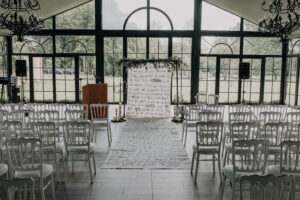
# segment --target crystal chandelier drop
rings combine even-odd
[[[3,10],[0,14],[0,26],[2,29],[6,29],[10,30],[13,34],[17,35],[17,40],[19,41],[23,41],[23,35],[31,31],[37,31],[44,27],[44,20],[38,17],[32,13],[32,11],[36,11],[40,9],[40,5],[38,1],[36,0],[0,0],[0,6]]]
[[[281,38],[281,41],[286,41],[292,33],[298,29],[300,25],[299,16],[298,12],[300,11],[300,4],[299,0],[288,0],[284,1],[278,0],[264,0],[261,6],[262,10],[266,11],[270,13],[270,16],[266,18],[266,17],[260,20],[258,25],[259,27],[259,31],[264,32],[272,33]]]

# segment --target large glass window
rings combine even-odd
[[[146,5],[146,1],[134,0],[103,0],[102,12],[103,16],[103,29],[123,29],[124,22],[128,15],[136,9],[147,6]],[[146,27],[146,14],[145,9],[144,11],[140,11],[134,14],[128,22],[127,25],[126,29],[145,29]]]
[[[71,36],[67,35],[69,36],[56,36],[56,52],[59,53],[79,53],[83,54],[88,53],[95,53],[95,36]]]
[[[201,37],[201,54],[230,54],[228,55],[235,54],[239,54],[240,50],[240,39],[236,37],[212,37],[208,36],[210,37]]]
[[[251,37],[248,37],[244,38],[244,54],[248,54],[265,55],[281,55],[282,47],[282,43],[281,43],[279,38],[267,38]]]
[[[208,97],[208,95],[215,94],[215,90],[216,72],[216,57],[200,57],[200,61],[199,80],[199,93],[206,93]]]
[[[94,0],[90,2],[85,4],[56,16],[56,28],[59,29],[94,29],[95,27],[95,5]]]
[[[173,23],[175,31],[176,30],[192,30],[193,28],[193,19],[194,7],[193,9],[194,1],[192,0],[150,0],[150,6],[158,8],[165,12],[170,18]],[[152,23],[157,23],[161,23],[162,27],[166,27],[168,30],[170,26],[168,21],[166,21],[166,17],[162,18],[162,15],[158,15],[155,11],[151,10],[151,15],[150,17],[152,24],[151,22],[151,29],[157,29]],[[165,20],[164,23],[162,23],[162,20]]]
[[[108,38],[104,38],[104,71],[105,75],[104,80],[106,84],[107,82],[108,88],[108,101],[111,102],[118,102],[122,101],[123,98],[122,91],[120,96],[120,84],[121,86],[121,91],[123,88],[123,68],[117,64],[119,60],[123,58],[123,39],[119,37],[106,37]]]
[[[201,26],[202,30],[240,30],[240,17],[239,17],[228,12],[203,1],[202,2],[202,22]]]
[[[20,53],[27,54],[25,53],[31,54],[35,53],[36,54],[40,54],[51,53],[53,52],[52,43],[52,37],[50,36],[25,36],[24,38],[24,42],[19,42],[17,41],[17,37],[13,37],[13,53]]]

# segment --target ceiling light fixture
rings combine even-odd
[[[33,15],[32,11],[36,11],[40,9],[40,5],[38,1],[36,0],[0,0],[0,7],[5,10],[1,12],[0,17],[0,26],[2,29],[6,29],[10,30],[13,34],[17,35],[17,40],[19,41],[23,41],[24,39],[24,34],[25,34],[31,31],[37,31],[43,28],[44,26],[44,21],[43,19],[38,17],[34,14]]]

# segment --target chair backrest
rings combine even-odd
[[[68,122],[64,123],[64,140],[66,149],[67,149],[71,146],[88,146],[89,149],[92,137],[90,127],[90,123],[88,122],[82,122],[74,121],[72,122]]]
[[[39,171],[41,175],[42,173],[43,153],[42,149],[43,149],[42,141],[41,139],[29,138],[30,139],[23,138],[20,138],[16,139],[8,139],[6,142],[6,148],[9,160],[9,164],[11,176],[13,177],[14,172],[17,171]]]
[[[15,196],[19,197],[16,199],[27,199],[28,193],[29,191],[29,200],[33,200],[35,199],[34,194],[34,180],[31,178],[15,178],[11,179],[0,179],[0,193],[2,188],[3,189],[4,189],[5,196],[4,199],[9,200],[13,200]],[[27,191],[23,190],[26,186],[27,187]],[[13,195],[12,193],[13,191]]]
[[[236,175],[235,174],[239,172],[248,173],[254,173],[258,174],[259,173],[263,174],[265,170],[268,153],[268,142],[264,140],[259,140],[253,139],[251,140],[237,140],[233,141],[232,159],[233,171],[234,176]]]
[[[258,138],[259,130],[259,123],[255,122],[235,122],[230,125],[230,140],[231,142],[235,140],[247,140],[254,139]]]
[[[7,110],[9,112],[16,111],[14,110],[19,110],[20,106],[20,104],[14,103],[4,103],[6,104],[1,104],[1,110]]]
[[[44,111],[38,111],[33,114],[31,119],[29,120],[32,122],[54,122],[56,125],[57,126],[59,122],[59,113],[58,111],[50,110],[46,110]]]
[[[264,127],[266,123],[275,122],[280,122],[281,120],[281,113],[279,112],[261,112],[259,116],[259,120],[261,128],[262,129],[264,129]]]
[[[214,94],[210,94],[209,96],[208,94],[207,104],[214,105],[220,104],[219,103],[219,96]]]
[[[289,125],[288,123],[280,122],[273,122],[269,123],[266,123],[265,126],[264,136],[261,135],[260,139],[267,139],[265,140],[269,141],[269,146],[276,146],[280,147],[281,142],[284,141],[289,140],[289,134],[288,129]]]
[[[220,146],[222,138],[224,127],[224,122],[210,121],[208,122],[197,122],[196,127],[196,139],[197,149],[198,147],[199,146]]]
[[[206,109],[210,111],[220,112],[224,114],[225,106],[223,105],[207,105]]]
[[[6,110],[0,110],[0,121],[6,121],[8,118],[8,111]]]
[[[247,122],[251,121],[252,113],[250,112],[231,112],[233,113],[229,113],[229,124],[231,124],[237,122]]]
[[[53,122],[33,122],[29,124],[29,125],[33,133],[34,138],[37,138],[42,140],[43,144],[44,147],[49,146],[57,147],[56,146],[56,142],[57,138],[56,137],[56,124]]]
[[[299,159],[300,155],[300,142],[296,141],[284,141],[281,143],[281,147],[280,166],[280,174],[289,174],[300,175],[300,163]]]
[[[18,138],[23,137],[23,130],[22,123],[19,121],[2,121],[4,122],[0,122],[0,131],[5,138],[5,139],[12,138]]]
[[[198,121],[204,122],[211,121],[217,121],[222,122],[223,120],[223,113],[212,111],[205,112],[204,110],[204,112],[200,112],[198,113],[199,117],[198,116]]]
[[[27,126],[27,122],[28,123],[30,122],[30,120],[34,114],[34,112],[35,111],[27,109],[29,110],[20,110],[12,111],[8,116],[8,120],[15,121],[20,121],[22,123],[23,127]]]
[[[48,108],[48,110],[54,111],[58,111],[59,115],[59,120],[65,120],[65,111],[67,110],[67,106],[66,104],[56,103],[52,103],[54,104],[49,104],[47,108]]]
[[[286,122],[290,123],[290,127],[289,128],[291,132],[296,133],[298,132],[298,124],[300,124],[300,112],[287,112],[286,117]]]
[[[34,111],[34,112],[47,110],[47,104],[43,103],[32,103],[28,104],[28,107]]]
[[[242,176],[240,180],[240,200],[244,199],[257,200],[291,200],[294,194],[295,188],[295,178],[292,176],[283,175],[277,176],[271,174],[267,175],[258,175]]]
[[[207,94],[205,93],[197,93],[195,97],[196,101],[196,104],[207,104]]]
[[[234,105],[229,105],[228,108],[229,113],[240,112],[249,112],[248,107],[246,105],[240,104],[232,104]]]
[[[67,110],[87,110],[88,109],[88,105],[86,104],[68,104],[67,106]]]
[[[269,105],[269,112],[277,112],[281,113],[281,119],[284,120],[285,118],[285,117],[287,110],[287,106],[285,105]]]
[[[258,121],[260,113],[263,112],[268,112],[268,105],[264,105],[262,104],[260,105],[251,105],[250,108],[251,110],[254,114],[255,115],[255,119],[257,119]]]
[[[109,105],[107,104],[90,104],[90,112],[92,121],[99,120],[108,120],[109,112]]]
[[[66,113],[66,117],[67,121],[87,121],[88,119],[88,110],[67,110]]]

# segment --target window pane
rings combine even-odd
[[[56,98],[57,102],[75,102],[75,67],[74,58],[69,58],[59,57],[55,59],[56,68],[55,72],[56,78]]]
[[[265,38],[251,37],[247,37],[249,38],[244,38],[244,54],[248,54],[265,55],[280,55],[281,53],[282,48],[282,44],[278,38]]]
[[[258,26],[255,24],[246,20],[244,20],[244,28],[243,26],[244,30],[245,31],[258,31]]]
[[[294,58],[288,58],[287,70],[286,85],[286,98],[285,103],[288,105],[293,106],[295,105],[295,101],[296,83],[297,61],[297,57],[292,57]]]
[[[146,1],[134,0],[103,0],[103,5],[102,9],[103,15],[103,29],[115,29],[119,30],[124,28],[123,27],[124,22],[128,15],[136,9],[141,7],[145,7],[146,5]],[[144,16],[135,17],[134,16],[135,20],[130,20],[127,25],[127,29],[145,29],[146,20],[146,16],[145,11],[143,15]]]
[[[82,88],[84,85],[91,84],[95,84],[96,82],[96,80],[94,74],[96,74],[96,60],[94,56],[80,56],[79,59],[79,86],[80,92],[79,97],[81,102],[82,98]]]
[[[95,27],[95,3],[96,2],[92,1],[90,2],[73,9],[56,16],[56,28],[59,29],[94,29]]]
[[[38,54],[51,53],[53,52],[52,43],[52,37],[50,36],[25,36],[24,38],[24,42],[19,42],[17,41],[17,37],[13,37],[13,53],[34,53]]]
[[[52,29],[53,27],[52,17],[46,20],[44,20],[44,25],[45,25],[43,29]]]
[[[208,95],[215,94],[215,90],[216,72],[216,57],[200,57],[200,61],[199,80],[199,93],[206,93],[208,97]]]
[[[106,37],[108,38],[104,38],[104,71],[105,75],[104,80],[106,84],[107,82],[108,88],[108,101],[111,102],[119,102],[123,100],[123,70],[122,66],[117,65],[118,61],[123,58],[123,39],[118,37]],[[121,91],[120,88],[120,83],[121,85]]]
[[[174,26],[175,31],[176,30],[192,30],[193,28],[193,21],[194,5],[194,1],[192,0],[151,0],[150,2],[150,6],[158,8],[164,11],[170,18]],[[157,18],[151,14],[150,18],[159,21],[163,20],[161,16],[158,16],[161,18]]]
[[[150,38],[150,43],[149,41],[150,47],[149,52],[150,50],[149,56],[152,60],[152,58],[155,59],[161,58],[160,59],[168,58],[168,38]]]
[[[172,28],[171,24],[168,20],[166,16],[165,16],[160,12],[156,10],[151,9],[150,12],[150,29],[153,30],[171,30]]]
[[[6,41],[5,37],[1,37],[0,35],[0,77],[7,77],[7,54],[6,45]]]
[[[128,58],[138,58],[142,59],[143,57],[145,60],[146,56],[146,38],[129,38],[127,39],[128,53]]]
[[[183,63],[178,70],[178,95],[180,103],[188,103],[190,102],[191,78],[191,38],[173,38],[173,57],[177,57],[181,59]],[[177,87],[176,89],[177,80],[175,71],[176,69],[175,68],[173,72],[172,85],[172,103],[176,103],[177,97]]]
[[[216,7],[203,1],[202,2],[202,29],[205,30],[240,30],[240,17],[239,17],[219,8]]]
[[[56,52],[59,53],[95,53],[95,36],[56,36]]]
[[[53,88],[52,67],[52,58],[50,57],[34,57],[33,60],[33,68],[34,88],[34,101],[37,102],[53,102]]]
[[[271,103],[278,104],[280,101],[280,94],[281,74],[281,58],[274,58],[269,57],[271,58],[266,58],[265,76],[264,91],[264,103]]]
[[[235,54],[239,54],[240,50],[240,39],[236,37],[201,37],[201,54],[230,54],[228,55]]]

